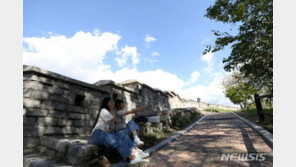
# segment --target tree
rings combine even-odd
[[[225,89],[225,95],[235,104],[236,104],[240,105],[242,109],[247,109],[249,108],[249,104],[252,99],[252,97],[254,94],[259,92],[259,90],[257,89],[252,85],[248,81],[243,75],[238,72],[236,72],[232,71],[231,75],[228,76],[224,78],[223,83],[223,85]]]
[[[239,25],[238,34],[233,35],[227,32],[222,33],[218,31],[214,31],[214,35],[217,37],[214,46],[208,45],[204,52],[205,55],[208,52],[216,52],[222,49],[226,46],[231,45],[231,53],[229,57],[223,59],[223,63],[225,63],[224,69],[227,71],[231,71],[235,68],[239,67],[240,72],[245,76],[252,85],[260,89],[264,89],[271,93],[273,89],[273,0],[216,0],[214,5],[207,8],[205,16],[213,20],[225,23],[235,24]]]

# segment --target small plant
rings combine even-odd
[[[57,154],[56,157],[56,162],[59,163],[63,163],[67,162],[67,159],[61,154]]]
[[[41,146],[39,144],[37,147],[36,145],[33,149],[34,152],[39,152],[40,154],[41,150]]]

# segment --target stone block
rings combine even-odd
[[[66,126],[62,128],[62,134],[67,135],[77,135],[78,133],[78,128],[77,128],[70,126]]]
[[[59,119],[55,118],[45,117],[42,117],[38,118],[38,119],[36,123],[38,125],[56,125],[57,124],[57,120]]]
[[[40,100],[44,100],[49,99],[50,95],[50,94],[46,92],[36,91],[32,91],[31,94],[31,98]]]
[[[66,110],[66,105],[61,103],[57,103],[56,108],[56,110],[61,110],[62,111]]]
[[[83,119],[84,118],[86,114],[72,113],[68,113],[68,118],[71,119]]]
[[[40,76],[36,76],[38,77],[36,78],[39,82],[44,83],[50,86],[51,85],[55,84],[53,80]]]
[[[62,154],[63,155],[65,155],[67,151],[69,143],[70,142],[66,139],[58,139],[51,137],[50,137],[45,136],[41,137],[41,145]]]
[[[43,117],[47,115],[48,114],[48,110],[41,109],[35,108],[28,108],[27,111],[26,116],[32,116]]]
[[[24,127],[23,130],[23,136],[26,137],[38,136],[42,136],[45,128],[43,127],[45,126],[27,126],[29,127]]]
[[[64,96],[53,94],[55,95],[52,95],[50,99],[53,101],[54,101],[67,104],[69,103],[69,97],[68,96]]]
[[[35,122],[36,122],[36,118],[34,117],[25,117],[23,120],[23,126],[34,126]]]
[[[23,167],[70,167],[70,165],[61,164],[57,164],[55,160],[56,159],[50,158],[42,154],[34,153],[24,153],[23,158]]]
[[[52,147],[55,143],[55,142],[54,138],[49,137],[45,136],[41,136],[43,137],[40,137],[41,145],[51,148],[51,145]]]
[[[23,147],[25,148],[34,147],[38,145],[40,145],[40,139],[38,138],[28,137],[30,138],[24,138],[23,141]]]
[[[68,113],[64,111],[50,110],[48,112],[48,116],[47,114],[48,117],[59,118],[65,118],[67,114]]]
[[[92,120],[86,121],[86,122],[85,126],[90,127],[92,127],[94,123],[94,119]]]
[[[88,107],[93,110],[99,110],[100,108],[100,104],[93,104],[91,103]]]
[[[70,88],[69,84],[65,83],[66,82],[57,81],[55,84],[59,87],[63,88],[68,90]]]
[[[28,98],[24,98],[23,101],[23,106],[28,108],[32,108],[36,107],[36,108],[40,107],[41,102],[38,100]]]
[[[72,125],[73,121],[68,119],[58,119],[58,121],[57,125],[59,126],[63,126]]]
[[[23,97],[25,98],[29,98],[31,96],[32,90],[27,90],[29,89],[23,91]]]
[[[85,91],[81,90],[81,88],[75,87],[73,87],[70,91],[75,94],[84,96],[85,95]]]
[[[63,134],[62,129],[61,127],[52,127],[48,126],[50,127],[46,127],[44,131],[45,136],[46,135],[50,135],[54,134],[55,135],[59,135]]]
[[[86,122],[85,120],[74,120],[73,126],[80,127],[81,127],[85,126]]]
[[[77,106],[69,105],[67,108],[68,111],[75,113],[86,113],[86,108],[79,106]]]
[[[42,146],[41,147],[40,151],[51,157],[55,157],[57,153],[56,151],[48,148],[49,147]]]
[[[98,115],[99,111],[99,109],[89,109],[88,112],[89,115],[90,113],[91,117],[96,117]]]
[[[40,107],[44,109],[55,109],[56,107],[56,103],[55,103],[51,101],[43,101]]]
[[[60,88],[56,87],[49,87],[47,91],[51,93],[59,95],[63,95],[64,94],[64,90]]]
[[[47,87],[42,84],[38,82],[28,82],[25,87],[25,89],[30,89],[39,90],[43,90]]]
[[[81,144],[73,144],[69,146],[69,149],[66,155],[66,157],[71,164],[75,164],[78,166],[85,166],[85,163],[93,159],[97,158],[100,154],[99,155],[99,150],[97,146],[88,144],[89,145]]]

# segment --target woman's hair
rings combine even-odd
[[[102,102],[100,109],[100,110],[104,108],[108,110],[110,110],[108,104],[108,103],[111,99],[111,97],[105,97]]]
[[[117,109],[121,106],[119,105],[124,103],[124,101],[120,99],[119,100],[118,98],[115,102],[115,108]]]
[[[94,128],[98,120],[101,110],[104,108],[108,110],[110,110],[108,106],[108,103],[111,99],[111,97],[105,97],[102,102],[100,109],[97,116],[96,117],[96,118],[93,125],[92,130]]]

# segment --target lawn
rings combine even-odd
[[[204,111],[217,112],[232,112],[233,110],[220,109],[214,108],[207,108],[203,109]]]
[[[256,108],[252,108],[248,110],[246,109],[242,110],[236,113],[243,117],[260,126],[267,130],[271,133],[273,133],[273,108],[267,108],[263,109],[263,113],[265,117],[265,121],[260,123],[258,117]]]

